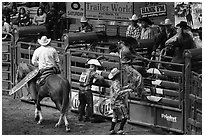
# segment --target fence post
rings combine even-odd
[[[184,68],[185,66],[185,72],[184,70],[185,76],[184,75],[185,79],[184,84],[185,82],[184,89],[184,113],[185,111],[184,118],[184,133],[187,134],[189,133],[189,127],[188,120],[190,113],[191,109],[190,111],[190,102],[189,97],[191,85],[190,86],[191,82],[190,79],[191,81],[191,54],[189,50],[185,50],[187,51],[184,51],[185,63]]]

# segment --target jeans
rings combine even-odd
[[[93,113],[93,95],[91,90],[87,90],[89,91],[80,91],[79,94],[79,103],[80,101],[78,109],[79,113],[79,117],[81,117],[85,115],[85,118],[89,118],[92,117]]]

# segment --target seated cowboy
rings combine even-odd
[[[49,39],[45,36],[42,36],[41,39],[38,39],[38,42],[41,46],[36,49],[33,54],[32,60],[32,64],[35,66],[37,66],[39,70],[39,74],[36,76],[39,78],[44,75],[48,76],[49,75],[54,73],[55,74],[60,73],[59,57],[57,52],[55,48],[51,47],[49,44],[51,41],[51,39]],[[34,99],[36,99],[36,93],[34,93],[33,98]],[[45,77],[44,78],[45,80]]]
[[[79,31],[83,33],[88,32],[89,32],[93,31],[92,24],[91,26],[88,22],[88,18],[87,20],[86,17],[83,16],[80,21],[81,25],[81,28],[80,26]]]

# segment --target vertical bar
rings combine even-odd
[[[86,18],[86,2],[84,2],[84,15]]]
[[[184,76],[185,74],[184,79],[185,77],[184,81],[185,79],[184,83],[185,81],[184,90],[184,113],[185,111],[184,120],[184,133],[187,134],[189,133],[189,126],[188,121],[190,110],[190,102],[189,98],[190,90],[190,86],[191,82],[190,84],[191,77],[190,79],[191,71],[191,58],[190,51],[186,51],[185,54],[185,72]]]
[[[132,2],[132,15],[134,15],[134,11],[135,5],[134,4],[136,3]]]

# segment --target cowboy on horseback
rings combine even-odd
[[[186,49],[191,49],[196,47],[194,42],[193,39],[192,35],[193,35],[191,31],[190,32],[191,28],[191,27],[187,25],[187,22],[183,21],[180,22],[180,23],[176,25],[177,29],[177,32],[173,37],[166,41],[165,45],[169,48],[173,48],[174,46],[175,50],[174,48],[174,53],[172,61],[174,63],[184,63],[183,55],[183,51]]]
[[[38,79],[37,83],[39,86],[43,83],[42,81],[50,74],[56,74],[60,73],[59,57],[57,52],[55,48],[54,48],[49,45],[51,41],[51,39],[49,39],[45,36],[42,36],[41,39],[38,39],[38,42],[41,46],[36,49],[33,54],[32,59],[32,63],[33,65],[38,67],[39,71],[38,76],[37,74]],[[36,93],[33,93],[32,97],[34,101],[37,99]]]

